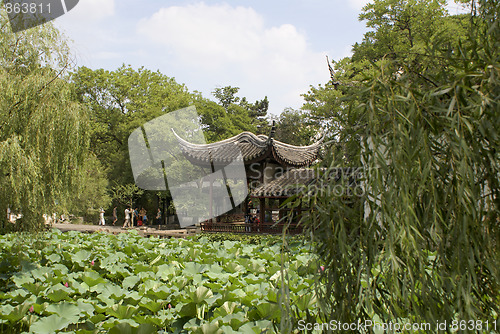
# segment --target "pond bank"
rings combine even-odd
[[[57,224],[52,224],[52,228],[56,228],[62,232],[75,231],[86,233],[104,232],[114,234],[124,233],[134,229],[138,231],[139,234],[146,237],[155,236],[161,238],[168,238],[172,237],[179,238],[184,238],[188,236],[195,235],[197,232],[196,228],[176,229],[168,229],[163,225],[158,225],[135,227],[125,229],[120,226],[106,225],[96,225],[74,224],[63,224],[59,223]]]

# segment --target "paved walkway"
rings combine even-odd
[[[97,225],[75,224],[56,223],[58,224],[52,224],[52,227],[60,230],[63,232],[71,231],[90,232],[104,231],[112,233],[117,233],[124,232],[127,230],[122,230],[121,226],[105,225],[103,226]]]
[[[185,237],[191,235],[196,234],[196,229],[181,229],[173,230],[159,229],[157,225],[153,226],[133,227],[134,228],[125,229],[120,226],[106,225],[95,225],[73,224],[59,224],[52,224],[52,227],[58,229],[63,232],[72,231],[76,231],[88,233],[101,232],[105,232],[113,234],[124,233],[129,230],[134,229],[138,231],[140,235],[147,236],[170,237]]]

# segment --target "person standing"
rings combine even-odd
[[[99,225],[105,225],[104,213],[106,212],[104,210],[101,206],[100,210],[100,214]]]
[[[117,216],[117,209],[116,205],[113,209],[113,223],[112,223],[113,225],[113,227],[118,219]]]
[[[136,226],[139,219],[139,212],[137,207],[133,210],[132,215],[132,226]]]
[[[162,213],[160,208],[158,208],[157,215],[156,214],[156,219],[157,225],[161,225],[161,221]]]
[[[124,223],[123,228],[130,227],[130,218],[131,220],[132,209],[130,208],[126,208],[125,211],[125,219]]]

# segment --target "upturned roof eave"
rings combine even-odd
[[[181,146],[182,151],[189,161],[198,165],[210,165],[211,161],[205,157],[197,157],[196,153],[200,152],[204,153],[211,150],[223,149],[224,145],[228,145],[232,144],[237,145],[249,144],[261,151],[256,154],[252,154],[250,157],[242,156],[245,165],[247,165],[265,160],[267,158],[272,158],[279,164],[290,167],[306,167],[312,165],[318,158],[319,149],[323,138],[311,145],[305,146],[295,146],[278,141],[273,138],[262,135],[258,136],[250,132],[243,132],[238,135],[215,143],[203,144],[194,144],[187,141],[182,138],[172,129],[173,132]],[[311,151],[311,156],[306,159],[295,160],[284,156],[277,151],[281,149],[294,152],[298,155]],[[225,163],[225,159],[213,159],[212,162],[218,164]]]

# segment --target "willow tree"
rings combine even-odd
[[[365,192],[350,197],[347,192],[354,184],[343,184],[345,190],[336,197],[331,192],[323,191],[304,199],[312,210],[302,221],[309,229],[325,270],[320,275],[317,289],[323,320],[350,323],[366,320],[377,320],[383,323],[431,323],[425,332],[437,332],[436,323],[457,321],[455,328],[464,332],[493,331],[492,322],[498,321],[500,298],[499,242],[500,208],[500,38],[498,1],[472,2],[472,10],[462,36],[445,41],[421,24],[427,16],[420,16],[426,7],[435,15],[439,1],[409,0],[375,0],[373,4],[366,6],[362,17],[377,23],[362,46],[357,46],[353,57],[343,63],[349,70],[361,64],[369,69],[362,80],[349,82],[341,71],[328,87],[334,93],[324,94],[326,89],[320,89],[308,97],[311,107],[315,103],[324,112],[327,105],[335,107],[338,140],[351,142],[348,160],[341,153],[334,157],[331,168],[350,166],[363,167],[363,177],[358,183]],[[416,51],[416,40],[406,49],[402,46],[393,54],[385,44],[408,38],[408,28],[423,32]],[[331,188],[340,185],[326,174],[324,184]],[[435,18],[449,23],[446,13]],[[389,39],[380,38],[389,32],[395,34]],[[408,25],[396,31],[405,18]],[[423,62],[414,62],[415,56]],[[320,103],[325,97],[329,103]],[[373,327],[365,329],[372,333]]]
[[[71,64],[70,52],[63,36],[49,24],[13,34],[3,11],[0,20],[0,99],[0,207],[3,213],[9,208],[13,213],[22,214],[22,219],[16,224],[22,229],[35,229],[43,223],[42,214],[54,212],[58,206],[70,203],[78,179],[82,180],[81,172],[82,162],[87,154],[88,142],[86,131],[88,126],[86,113],[83,106],[75,100],[73,90],[63,76]],[[0,214],[1,229],[7,227],[6,215]]]

